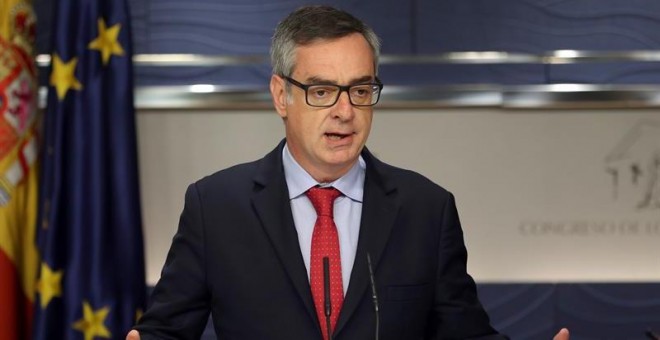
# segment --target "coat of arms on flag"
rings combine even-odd
[[[6,205],[11,197],[10,193],[13,189],[26,175],[30,166],[36,160],[36,144],[33,130],[36,113],[37,93],[35,66],[33,62],[32,45],[34,38],[35,19],[31,7],[22,1],[9,9],[9,18],[4,18],[7,22],[0,37],[0,118],[0,158],[2,165],[0,169],[2,178],[0,184],[0,205]],[[14,158],[9,163],[7,157]]]

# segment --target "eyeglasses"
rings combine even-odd
[[[354,106],[361,107],[373,106],[378,102],[383,85],[376,76],[376,82],[344,86],[333,84],[303,84],[289,77],[283,76],[288,82],[304,90],[307,104],[314,107],[329,107],[334,106],[342,92],[347,91],[350,103]]]

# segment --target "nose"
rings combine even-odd
[[[349,94],[347,91],[342,91],[340,94],[336,104],[335,105],[334,116],[344,121],[350,120],[354,117],[355,113],[354,108],[350,101]]]

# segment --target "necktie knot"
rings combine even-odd
[[[318,216],[324,216],[333,217],[333,208],[334,200],[341,195],[340,191],[332,187],[324,188],[317,187],[313,187],[307,191],[307,195],[315,209]]]

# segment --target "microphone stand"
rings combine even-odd
[[[332,309],[330,295],[330,287],[329,258],[324,256],[323,261],[324,283],[324,311],[326,324],[326,328],[328,339],[332,340],[331,327],[331,322],[330,317],[332,313]]]
[[[370,281],[372,293],[372,298],[374,306],[375,316],[376,321],[375,324],[375,340],[379,340],[379,306],[374,274],[370,255],[371,254],[367,253],[367,261],[369,272]]]

